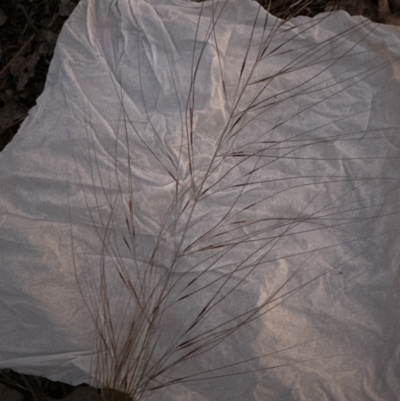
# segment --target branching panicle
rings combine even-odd
[[[116,391],[104,390],[104,400],[118,400],[123,392],[136,401],[146,397],[150,392],[173,384],[272,369],[261,362],[274,353],[288,351],[290,347],[254,358],[220,364],[208,370],[186,371],[191,362],[208,355],[246,326],[269,313],[306,286],[349,264],[371,245],[381,246],[373,235],[366,235],[364,230],[375,219],[385,219],[391,214],[382,207],[393,202],[398,176],[381,177],[355,169],[358,158],[340,152],[348,143],[355,142],[366,148],[366,160],[389,159],[389,154],[371,154],[370,148],[380,137],[376,129],[353,127],[352,119],[368,111],[357,106],[346,116],[313,118],[321,110],[329,110],[345,91],[390,65],[374,60],[358,76],[348,72],[344,63],[348,60],[357,63],[357,48],[377,27],[367,21],[311,46],[303,40],[314,27],[329,16],[323,15],[298,26],[289,21],[274,19],[261,8],[257,9],[244,46],[237,48],[242,58],[236,71],[224,58],[218,27],[229,5],[228,1],[201,3],[191,51],[189,83],[181,80],[167,42],[163,39],[169,79],[176,106],[174,132],[161,135],[143,83],[143,39],[138,35],[138,76],[141,92],[137,100],[142,116],[132,116],[125,103],[120,84],[113,80],[121,108],[113,162],[106,175],[102,169],[95,140],[88,134],[93,190],[84,189],[85,201],[101,245],[101,261],[95,272],[83,268],[75,257],[78,281],[98,332],[94,371],[97,386]],[[242,305],[235,300],[251,279],[260,280],[280,265],[287,270],[261,300],[255,297]],[[146,179],[134,176],[143,153],[160,176],[159,187],[153,190],[154,200],[138,200]],[[212,94],[218,98],[218,112],[207,120],[200,106],[207,90],[202,69],[210,68],[219,75]],[[359,203],[359,194],[379,179],[394,183],[386,195]],[[338,130],[346,121],[351,128],[347,131]],[[322,254],[328,263],[317,265]],[[327,162],[337,167],[328,171]],[[299,1],[298,7],[306,7],[307,3]],[[302,246],[292,246],[294,238]],[[213,50],[213,65],[209,59]]]

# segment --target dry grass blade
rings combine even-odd
[[[374,49],[361,47],[377,27],[363,20],[334,36],[326,34],[318,41],[306,41],[314,28],[330,17],[326,14],[299,25],[273,18],[262,9],[253,6],[253,21],[237,39],[240,43],[231,55],[220,27],[238,5],[233,1],[209,1],[190,9],[199,15],[185,49],[177,49],[165,32],[160,12],[159,27],[152,34],[164,66],[157,77],[168,90],[169,101],[159,106],[154,98],[149,63],[149,38],[142,34],[144,22],[138,19],[133,26],[136,70],[128,77],[121,66],[107,66],[115,95],[112,101],[118,108],[113,146],[101,139],[101,132],[92,132],[86,127],[86,145],[90,164],[83,170],[77,156],[76,165],[89,220],[99,239],[99,257],[83,257],[74,245],[74,261],[81,292],[92,315],[98,333],[93,370],[97,386],[104,388],[103,400],[119,400],[127,395],[134,401],[149,398],[157,390],[176,384],[266,370],[302,362],[297,360],[278,365],[268,365],[263,361],[294,346],[248,358],[224,361],[204,368],[202,359],[213,362],[213,353],[230,341],[239,341],[251,326],[308,286],[347,266],[351,266],[370,249],[385,253],[385,239],[398,231],[384,225],[400,211],[396,204],[399,178],[395,171],[379,175],[382,162],[398,163],[398,153],[391,152],[389,142],[397,135],[392,127],[363,126],[357,119],[371,112],[370,104],[357,104],[344,116],[329,112],[342,103],[342,97],[360,89],[365,81],[378,75],[393,64],[373,57]],[[370,63],[360,68],[359,60],[371,52]],[[131,6],[135,15],[140,15],[142,1]],[[176,70],[177,59],[186,67],[184,73]],[[212,113],[207,115],[207,99],[211,99]],[[85,105],[86,116],[97,111]],[[95,10],[90,9],[92,20],[99,18]],[[105,46],[100,44],[97,50],[102,57]],[[241,61],[230,66],[230,57]],[[165,111],[160,121],[158,107]],[[382,143],[382,131],[388,141]],[[262,286],[263,296],[256,295]]]

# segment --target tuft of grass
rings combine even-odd
[[[94,386],[102,388],[103,401],[142,400],[169,386],[202,380],[215,379],[271,369],[265,362],[269,356],[310,343],[316,339],[248,359],[214,361],[213,354],[222,347],[245,344],[258,321],[316,281],[354,266],[353,262],[369,248],[382,246],[380,239],[393,234],[383,230],[371,233],[371,227],[377,228],[399,210],[393,208],[399,183],[397,174],[383,177],[357,168],[360,158],[342,156],[348,146],[356,145],[364,149],[372,167],[392,157],[382,142],[382,132],[389,144],[398,134],[390,127],[359,127],[356,118],[371,111],[371,105],[359,104],[339,118],[328,111],[333,107],[339,107],[344,90],[359,90],[364,82],[392,65],[375,59],[360,72],[356,47],[373,34],[377,26],[363,19],[358,25],[310,45],[305,39],[312,29],[330,15],[324,14],[298,26],[289,22],[308,2],[300,2],[281,20],[273,18],[260,7],[254,7],[254,24],[240,39],[244,45],[236,49],[241,68],[234,69],[222,55],[226,44],[218,29],[219,25],[229,14],[230,1],[211,0],[195,8],[199,19],[183,62],[187,69],[184,74],[175,70],[176,50],[162,35],[157,38],[164,64],[163,83],[173,89],[165,122],[157,114],[145,57],[145,39],[140,34],[140,24],[134,27],[137,40],[137,68],[129,77],[109,66],[115,97],[110,103],[119,107],[113,145],[102,143],[101,132],[90,132],[90,122],[85,127],[89,167],[82,169],[79,159],[76,165],[91,227],[99,241],[99,257],[87,258],[79,248],[72,230],[72,243],[76,276],[84,300],[92,316],[97,335],[93,363]],[[360,195],[382,181],[391,183],[386,192],[360,202]],[[205,99],[212,95],[214,111],[211,115],[203,112]],[[140,90],[132,100],[128,95],[132,81]],[[218,80],[211,88],[207,75],[211,68]],[[355,67],[356,74],[346,69],[349,64]],[[303,363],[304,359],[280,365]]]

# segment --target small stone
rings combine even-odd
[[[13,62],[10,67],[10,71],[13,76],[18,76],[23,69],[27,61],[28,60],[24,57],[22,56],[18,56]]]
[[[60,4],[59,5],[59,15],[64,17],[68,17],[72,12],[75,6],[73,3],[68,0],[61,0]]]
[[[9,88],[5,90],[6,95],[11,98],[14,94],[14,90],[13,90]]]

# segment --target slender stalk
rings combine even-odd
[[[268,357],[306,344],[301,343],[252,358],[223,362],[206,370],[187,370],[192,363],[209,357],[229,340],[314,283],[352,263],[370,246],[381,246],[376,237],[388,235],[386,231],[370,233],[363,230],[374,220],[383,220],[400,212],[393,205],[393,195],[398,188],[398,175],[382,176],[367,172],[348,173],[362,160],[399,160],[387,153],[370,155],[369,148],[380,139],[378,131],[386,130],[390,138],[391,128],[353,128],[353,120],[371,110],[358,107],[346,116],[313,120],[320,110],[327,110],[347,91],[392,65],[375,59],[356,76],[343,68],[344,59],[357,63],[359,47],[377,28],[366,21],[310,46],[302,41],[327,15],[305,22],[301,28],[286,20],[274,20],[260,8],[256,9],[245,45],[237,49],[242,58],[237,72],[224,58],[225,42],[218,29],[229,9],[230,1],[212,1],[198,7],[198,19],[187,64],[189,77],[186,82],[175,69],[176,57],[173,47],[164,37],[160,37],[166,62],[164,75],[172,89],[171,104],[175,105],[173,134],[161,132],[145,81],[145,39],[137,35],[137,76],[139,89],[136,112],[132,113],[124,94],[124,76],[109,70],[120,108],[113,159],[105,170],[95,134],[86,130],[92,188],[87,189],[80,173],[83,195],[93,227],[99,240],[100,262],[95,271],[82,265],[74,250],[74,264],[82,295],[94,321],[97,332],[93,373],[105,401],[128,399],[140,401],[155,391],[175,384],[263,371],[276,367],[263,364]],[[235,300],[252,281],[266,277],[281,264],[288,269],[261,300],[252,299],[244,306]],[[140,164],[144,153],[158,175],[159,188],[154,188],[159,208],[139,201],[141,189],[152,191],[144,186],[149,172]],[[202,113],[208,68],[215,72],[212,93],[219,111],[217,123]],[[358,194],[383,181],[392,184],[384,195],[360,204]],[[338,150],[355,141],[366,148],[366,157],[344,156]],[[346,131],[337,130],[345,123],[352,127]],[[290,246],[293,238],[305,246]],[[291,361],[283,365],[299,364],[303,361]],[[337,168],[324,169],[328,162]],[[307,3],[298,1],[298,7],[305,7]],[[297,171],[294,162],[305,171]]]

